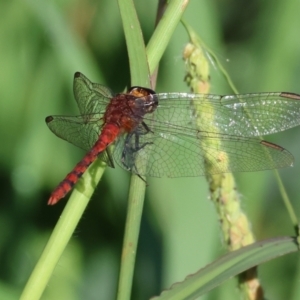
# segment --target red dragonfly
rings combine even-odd
[[[229,172],[245,172],[286,167],[293,164],[294,158],[287,150],[275,144],[259,139],[259,137],[288,129],[300,124],[300,95],[284,92],[259,93],[253,94],[223,95],[181,93],[156,93],[150,89],[139,87],[131,87],[127,93],[115,94],[105,86],[93,83],[79,72],[74,74],[74,95],[80,112],[79,116],[47,116],[46,122],[52,132],[62,139],[88,151],[84,157],[56,188],[52,193],[47,204],[53,205],[67,194],[93,161],[99,158],[106,162],[110,167],[114,167],[114,160],[123,168],[140,176],[161,177],[175,177],[196,176]],[[108,146],[115,144],[113,148]]]

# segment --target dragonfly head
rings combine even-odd
[[[129,94],[137,98],[135,100],[135,105],[140,108],[142,108],[144,113],[151,113],[155,110],[158,105],[158,99],[156,95],[155,91],[154,91],[150,89],[137,86],[133,86],[135,87],[131,87],[128,93]]]

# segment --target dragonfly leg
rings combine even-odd
[[[135,161],[137,152],[141,150],[148,145],[153,144],[152,142],[146,142],[141,145],[140,144],[140,136],[146,134],[150,132],[149,128],[148,128],[145,123],[145,128],[143,124],[143,126],[146,130],[141,133],[139,129],[139,131],[134,131],[130,133],[126,136],[124,146],[121,157],[121,161],[123,165],[127,170],[132,172],[138,175],[142,180],[146,182],[140,175]]]
[[[151,132],[151,130],[145,122],[143,122],[141,123],[143,127],[145,130],[146,131],[139,134],[143,135],[149,133],[149,132],[154,133],[152,130]]]

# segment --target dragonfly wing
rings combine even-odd
[[[112,155],[111,151],[112,152],[110,147],[108,147],[105,151],[99,154],[98,158],[100,159],[108,165],[106,166],[112,167],[110,168],[115,168],[113,159]]]
[[[89,117],[89,122],[87,122],[83,116],[50,116],[46,118],[46,122],[51,131],[56,135],[61,138],[85,150],[90,150],[98,139],[100,133],[101,127],[101,115],[94,114],[94,115]]]
[[[202,133],[198,140],[188,135],[174,135],[166,132],[162,132],[158,134],[148,133],[137,137],[133,134],[120,140],[114,153],[114,157],[120,166],[137,174],[152,177],[174,177],[197,176],[204,175],[208,173],[213,174],[232,172],[245,172],[279,168],[293,165],[294,158],[288,151],[277,145],[256,139],[249,139],[235,136],[222,136],[216,133]]]
[[[198,131],[220,133],[226,135],[242,136],[247,137],[268,135],[277,132],[282,131],[300,124],[300,95],[289,93],[269,93],[247,94],[220,96],[221,95],[178,93],[163,93],[157,95],[159,102],[159,106],[155,111],[144,118],[146,123],[153,131],[160,130],[160,128],[177,128],[181,127],[183,131]]]
[[[88,120],[88,117],[93,113],[104,113],[106,107],[110,100],[113,95],[112,91],[108,88],[104,86],[99,84],[93,83],[80,72],[76,72],[74,76],[74,84],[73,89],[75,98],[79,109],[81,114]]]

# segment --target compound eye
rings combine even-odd
[[[155,94],[156,93],[152,90],[147,88],[136,86],[134,86],[129,89],[128,93],[137,97],[141,97]]]

